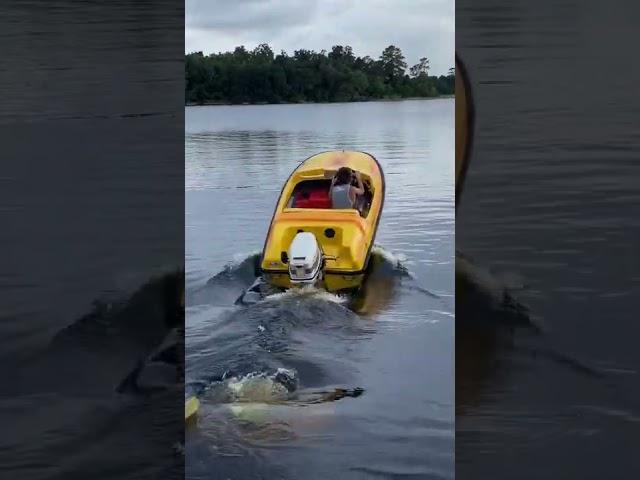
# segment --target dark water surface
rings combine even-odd
[[[165,314],[164,281],[152,282],[150,278],[181,268],[183,260],[183,47],[183,2],[69,2],[23,1],[0,4],[2,53],[0,57],[0,129],[3,165],[0,180],[0,334],[2,338],[0,408],[3,415],[0,439],[0,478],[99,478],[182,477],[182,457],[173,450],[182,435],[181,386],[150,397],[115,393],[124,376],[160,342],[171,326]],[[129,302],[129,297],[143,285],[144,289]]]
[[[186,464],[187,478],[453,478],[454,372],[453,270],[454,266],[453,99],[442,100],[351,104],[214,107],[191,107],[186,110],[186,176],[187,388],[201,391],[202,406],[196,423],[187,429]],[[280,295],[247,307],[234,306],[235,299],[254,279],[254,263],[262,246],[277,197],[284,181],[299,162],[317,152],[334,148],[359,149],[375,154],[385,171],[387,186],[386,202],[376,241],[375,267],[363,298],[353,301],[317,291]],[[251,381],[251,375],[272,374],[280,367],[297,372],[299,384],[296,396],[272,405],[255,392],[239,401],[228,393],[231,386]],[[340,398],[335,389],[365,389],[361,396]]]
[[[467,64],[476,100],[476,133],[471,165],[456,222],[456,246],[480,266],[493,270],[497,293],[506,285],[521,304],[529,308],[528,320],[503,311],[478,313],[478,309],[462,313],[463,296],[457,291],[456,308],[456,471],[459,478],[568,478],[638,478],[640,470],[636,447],[640,429],[640,351],[638,347],[638,308],[640,304],[640,192],[637,179],[639,138],[637,125],[640,100],[633,92],[638,78],[636,67],[622,68],[636,30],[629,19],[637,17],[637,5],[596,2],[488,2],[480,6],[470,1],[457,2],[457,47]]]

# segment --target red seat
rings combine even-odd
[[[306,192],[300,192],[296,194],[294,204],[295,208],[330,209],[331,207],[331,202],[327,191],[323,190],[314,190]]]

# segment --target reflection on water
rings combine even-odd
[[[181,284],[181,277],[164,273],[180,269],[183,261],[183,121],[183,50],[175,38],[182,38],[184,3],[165,0],[150,3],[119,0],[104,2],[27,0],[0,3],[2,50],[0,57],[0,129],[3,166],[0,175],[0,321],[2,380],[0,387],[0,412],[4,413],[0,443],[2,478],[40,479],[47,478],[182,478],[183,458],[174,452],[173,445],[182,438],[183,422],[175,407],[183,393],[174,375],[171,387],[151,396],[115,392],[122,379],[161,342],[167,332],[163,283],[167,278]]]
[[[476,265],[492,270],[499,302],[480,312],[469,288],[456,293],[456,385],[457,389],[456,456],[458,478],[490,477],[500,473],[507,478],[610,478],[612,465],[625,467],[625,474],[637,476],[637,461],[631,471],[633,452],[626,446],[631,435],[637,435],[637,426],[630,419],[637,417],[640,394],[638,378],[637,319],[639,287],[637,241],[640,225],[634,212],[640,202],[640,194],[632,175],[637,166],[637,96],[629,96],[628,71],[601,90],[592,69],[595,63],[602,72],[619,70],[617,53],[628,43],[632,29],[626,19],[637,15],[637,5],[618,9],[601,2],[540,3],[512,2],[505,6],[496,1],[481,6],[466,0],[457,4],[457,45],[471,77],[476,103],[476,128],[472,158],[456,220],[456,247],[474,258]],[[500,307],[505,291],[521,306],[526,306],[526,318]],[[613,29],[604,19],[619,20]],[[516,278],[517,291],[509,280]]]
[[[453,478],[453,102],[449,100],[356,104],[187,108],[186,130],[187,391],[199,394],[202,406],[196,421],[187,429],[187,478],[225,478],[233,473],[248,478],[366,478],[370,476],[410,475],[422,478]],[[282,183],[299,162],[317,152],[334,148],[359,149],[373,153],[381,162],[387,182],[387,196],[374,251],[372,270],[360,295],[346,298],[315,290],[273,295],[249,306],[235,305],[236,298],[254,281],[256,263]]]

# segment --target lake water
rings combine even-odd
[[[498,325],[501,315],[486,315],[484,328],[469,327],[459,305],[463,297],[456,292],[456,330],[456,478],[637,478],[640,473],[636,444],[640,414],[638,315],[640,285],[638,248],[640,192],[637,181],[639,140],[637,127],[638,95],[629,95],[640,76],[634,63],[624,61],[638,34],[630,19],[637,18],[638,4],[613,5],[600,2],[487,2],[481,6],[469,0],[457,2],[456,47],[466,62],[476,98],[476,130],[471,163],[456,223],[456,245],[480,267],[494,271],[494,276],[529,311],[525,323]],[[623,68],[624,75],[608,75]]]
[[[315,105],[188,107],[185,114],[186,216],[186,335],[187,389],[199,389],[202,403],[196,424],[186,428],[186,478],[358,478],[408,476],[419,478],[453,478],[454,455],[454,189],[453,184],[454,100],[436,100]],[[254,278],[253,262],[261,249],[281,186],[293,169],[308,156],[329,149],[357,149],[376,155],[385,172],[387,196],[376,240],[375,268],[362,300],[354,306],[345,299],[318,292],[281,296],[244,308],[233,303]],[[221,391],[224,373],[242,379],[280,367],[297,371],[299,396],[277,405],[232,403]],[[326,398],[337,389],[364,389],[362,395]]]
[[[35,0],[0,4],[3,44],[0,73],[0,132],[4,164],[0,178],[0,329],[2,335],[0,402],[2,433],[0,437],[0,476],[34,480],[46,478],[183,478],[183,458],[173,447],[183,437],[182,390],[180,386],[151,397],[116,393],[115,388],[165,336],[168,327],[163,324],[163,289],[147,284],[146,293],[127,306],[120,304],[154,276],[180,269],[183,263],[183,49],[181,40],[183,32],[184,3],[170,0],[155,2],[53,2]]]

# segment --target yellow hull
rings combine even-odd
[[[368,153],[349,151],[329,151],[312,156],[300,164],[292,173],[283,188],[275,209],[262,254],[261,267],[264,277],[269,283],[282,288],[292,287],[288,274],[287,253],[294,237],[300,231],[313,232],[327,260],[324,266],[324,287],[331,292],[356,288],[360,285],[368,263],[383,206],[385,189],[383,172],[376,159]],[[362,214],[356,209],[300,208],[295,206],[294,195],[304,185],[316,184],[320,185],[329,184],[335,173],[343,165],[360,172],[367,191],[367,205]]]

